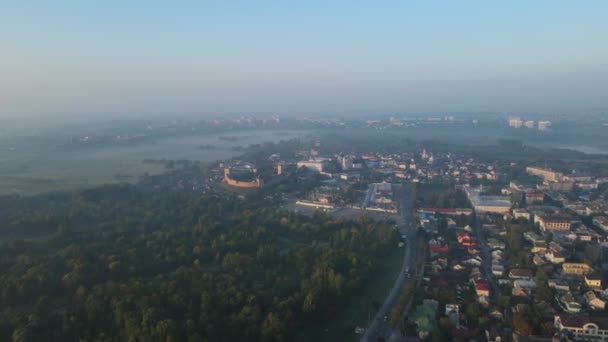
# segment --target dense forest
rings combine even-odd
[[[393,228],[362,219],[356,222],[332,218],[322,213],[307,217],[281,210],[258,207],[250,200],[228,196],[196,196],[177,193],[145,193],[130,185],[113,185],[78,192],[49,194],[26,198],[6,197],[0,199],[0,227],[3,239],[0,244],[0,341],[276,341],[308,341],[320,338],[319,324],[332,319],[373,274],[374,265],[398,241]]]

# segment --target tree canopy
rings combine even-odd
[[[321,333],[317,327],[333,318],[340,309],[372,275],[375,263],[397,243],[396,232],[390,227],[364,219],[353,221],[332,218],[322,213],[307,217],[283,210],[259,207],[245,199],[195,196],[176,193],[143,193],[128,185],[118,185],[71,193],[50,194],[27,198],[0,198],[0,221],[5,239],[0,242],[0,340],[11,341],[222,341],[231,340],[254,341],[306,341],[319,338]]]

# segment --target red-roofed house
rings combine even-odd
[[[480,282],[479,282],[475,284],[475,286],[476,294],[479,296],[488,296],[490,295],[490,291],[489,287],[486,283]]]

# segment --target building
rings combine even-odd
[[[311,159],[313,160],[301,161],[297,162],[297,167],[299,168],[303,168],[301,167],[314,171],[319,172],[323,172],[324,170],[327,166],[327,161],[325,160],[317,160]]]
[[[525,121],[524,124],[525,127],[531,129],[535,127],[535,121],[531,120],[527,120],[529,121]]]
[[[490,291],[489,287],[486,283],[480,282],[476,282],[475,284],[475,288],[477,296],[480,297],[482,296],[489,297],[490,293]]]
[[[540,167],[529,166],[525,168],[527,173],[535,176],[542,177],[544,181],[548,182],[553,181],[558,181],[562,180],[563,175],[559,172],[555,172],[549,169],[540,168]]]
[[[588,306],[593,310],[604,310],[606,306],[606,302],[597,297],[597,296],[593,291],[589,291],[585,293],[585,298]]]
[[[523,123],[523,121],[518,117],[514,117],[516,118],[510,118],[509,121],[509,126],[515,128],[521,128]]]
[[[569,191],[573,190],[574,186],[575,183],[571,181],[553,181],[549,182],[546,182],[546,184],[545,188],[552,191]]]
[[[459,304],[446,304],[445,307],[445,315],[449,317],[450,320],[454,326],[458,329],[460,326]]]
[[[534,242],[532,247],[530,251],[533,253],[539,253],[543,252],[543,253],[547,251],[547,246],[546,242],[542,241],[540,242]]]
[[[521,288],[529,290],[535,289],[536,287],[536,283],[534,279],[528,279],[517,279],[513,281],[513,287],[517,288]]]
[[[468,208],[423,208],[418,210],[420,212],[426,212],[438,215],[455,216],[460,216],[462,215],[469,216],[473,214],[473,210]]]
[[[505,270],[504,266],[503,266],[499,264],[493,264],[491,268],[492,274],[498,277],[502,277],[504,274],[504,270]]]
[[[581,312],[582,308],[582,306],[570,292],[564,292],[566,293],[561,293],[556,296],[557,302],[560,307],[565,311],[569,313],[577,313]]]
[[[584,263],[566,263],[562,264],[563,273],[570,275],[576,275],[583,276],[592,272],[593,272],[593,268],[590,266]]]
[[[595,317],[584,315],[573,315],[562,314],[554,316],[554,325],[560,334],[571,336],[573,341],[587,341],[608,342],[608,319],[604,317]]]
[[[567,231],[571,229],[572,224],[569,218],[557,215],[549,215],[542,214],[538,215],[535,215],[534,222],[538,224],[540,229],[544,231]]]
[[[524,232],[523,235],[524,239],[532,243],[546,242],[545,238],[542,237],[536,233],[532,231],[526,231],[528,232]]]
[[[558,252],[551,250],[549,250],[549,251],[545,253],[545,258],[549,261],[554,264],[559,264],[564,263],[566,259],[564,254],[562,252]]]
[[[533,203],[542,203],[544,200],[544,194],[542,191],[536,190],[530,190],[525,193],[525,197],[526,203],[530,204]]]
[[[514,219],[523,219],[530,220],[530,213],[525,209],[513,209],[513,211],[512,211]]]
[[[509,213],[511,209],[511,201],[510,197],[506,196],[488,196],[482,195],[482,189],[465,185],[463,188],[476,213],[479,214],[487,213],[504,214]]]
[[[234,187],[245,188],[259,188],[263,186],[263,182],[257,174],[257,170],[247,163],[242,165],[238,165],[232,168],[228,167],[224,168],[224,183]]]
[[[508,275],[509,279],[528,279],[533,277],[533,271],[529,269],[511,269]]]
[[[602,277],[600,273],[598,272],[591,272],[593,273],[586,274],[584,280],[585,278],[585,284],[590,288],[594,290],[602,290]]]
[[[569,283],[565,280],[561,279],[550,279],[546,282],[549,287],[554,289],[558,291],[570,291],[570,287]]]
[[[593,219],[593,223],[597,226],[603,230],[608,232],[608,217],[602,216],[598,216]]]
[[[538,129],[542,131],[547,130],[551,125],[551,121],[539,121],[538,124]]]

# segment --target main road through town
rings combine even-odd
[[[362,342],[371,342],[376,341],[379,337],[383,337],[385,341],[395,341],[400,339],[401,333],[391,327],[391,316],[393,308],[398,305],[399,300],[404,288],[406,281],[410,274],[413,276],[416,274],[417,233],[417,229],[413,215],[412,200],[409,190],[403,185],[398,192],[398,196],[400,204],[400,210],[397,222],[398,228],[400,233],[407,236],[405,244],[402,266],[394,285],[374,319],[370,322],[368,327],[361,339]],[[389,318],[386,321],[385,316]]]

